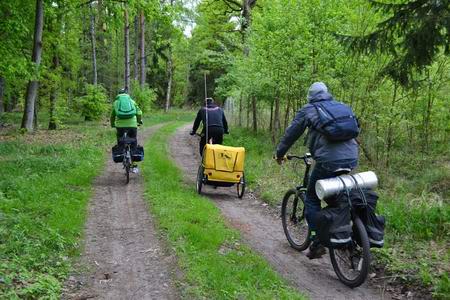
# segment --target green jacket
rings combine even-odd
[[[111,120],[111,127],[122,128],[137,128],[138,122],[140,123],[142,120],[142,112],[141,110],[135,102],[129,95],[127,95],[135,106],[136,106],[136,110],[137,114],[133,117],[128,119],[118,119],[116,116],[116,109],[118,105],[119,102],[117,98],[124,94],[119,94],[113,104],[110,122]]]

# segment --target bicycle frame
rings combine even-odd
[[[305,167],[305,172],[303,177],[303,181],[302,184],[296,187],[297,191],[303,190],[306,191],[310,176],[310,171],[312,164],[313,160],[312,159],[311,154],[307,153],[303,156],[288,155],[287,158],[289,160],[295,159],[299,159],[303,160],[304,163],[306,168]]]

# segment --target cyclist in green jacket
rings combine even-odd
[[[142,125],[142,111],[135,102],[128,94],[126,89],[121,89],[116,97],[115,101],[114,101],[110,119],[111,123],[111,127],[117,129],[117,142],[120,146],[120,140],[123,135],[127,132],[127,137],[136,139],[132,146],[135,147],[137,146],[137,129],[138,125]],[[136,163],[133,163],[133,167],[132,171],[137,173],[138,171]]]

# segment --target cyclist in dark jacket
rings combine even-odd
[[[206,108],[202,107],[198,112],[196,118],[194,122],[192,131],[190,132],[191,136],[195,134],[202,121],[203,125],[199,147],[200,156],[202,155],[204,146],[206,145],[206,128],[205,124],[207,123],[208,129],[208,139],[212,139],[212,144],[222,144],[223,140],[223,133],[228,134],[228,124],[225,115],[223,111],[220,107],[215,104],[212,98],[206,98],[207,104]],[[206,122],[206,112],[208,117]]]
[[[311,126],[316,123],[318,117],[317,112],[312,103],[323,101],[331,101],[333,99],[325,84],[321,82],[315,82],[309,89],[307,98],[309,102],[299,110],[277,147],[276,155],[278,163],[281,164],[285,155],[289,149],[294,143],[304,132],[308,127],[307,144],[310,152],[316,163],[312,172],[309,180],[305,202],[305,214],[311,233],[312,243],[306,255],[311,259],[320,257],[326,253],[325,249],[318,241],[315,237],[316,233],[316,229],[315,218],[317,213],[321,208],[320,200],[317,196],[315,190],[315,184],[317,180],[335,177],[338,170],[343,169],[353,169],[357,166],[358,160],[358,147],[357,142],[353,139],[341,142],[330,142],[320,133]]]

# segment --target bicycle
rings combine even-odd
[[[370,246],[368,236],[364,225],[359,216],[363,212],[359,211],[357,212],[349,200],[352,225],[352,238],[350,243],[340,247],[328,247],[333,268],[340,281],[352,288],[360,286],[366,279],[368,274],[370,263]],[[283,229],[287,239],[291,247],[299,251],[303,251],[307,249],[311,242],[311,233],[305,217],[305,207],[304,203],[310,174],[310,170],[312,163],[312,159],[311,154],[307,153],[303,156],[290,155],[286,156],[287,160],[297,159],[302,160],[306,166],[302,184],[294,188],[287,191],[283,199],[281,210],[281,214]],[[342,170],[336,173],[336,177],[350,172],[350,170]]]
[[[132,163],[132,159],[131,148],[134,143],[136,143],[136,139],[127,137],[127,132],[125,132],[120,141],[123,145],[123,161],[122,161],[125,172],[126,180],[126,184],[128,184],[130,180],[130,175]]]

